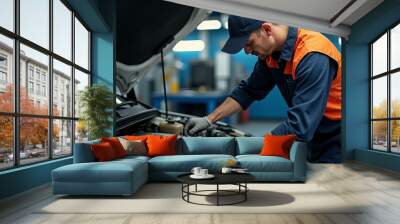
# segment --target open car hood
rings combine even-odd
[[[160,52],[162,48],[165,56],[172,48],[175,44],[181,40],[188,34],[203,20],[208,17],[209,11],[159,0],[136,1],[126,0],[117,0],[117,46],[116,55],[117,59],[116,66],[116,84],[122,96],[128,93],[153,65],[160,62]]]

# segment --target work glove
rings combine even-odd
[[[206,129],[211,126],[211,122],[206,118],[208,117],[203,117],[199,118],[190,118],[186,124],[185,123],[184,131],[185,135],[194,135],[201,131],[205,130]]]

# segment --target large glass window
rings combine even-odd
[[[1,135],[0,142],[0,169],[3,169],[8,168],[13,166],[14,162],[14,154],[13,145],[14,147],[13,141],[14,135],[13,128],[14,130],[13,121],[13,117],[9,116],[1,116],[0,114],[0,137]]]
[[[72,85],[72,74],[71,76],[72,71],[71,66],[65,64],[55,59],[53,61],[53,114],[58,116],[67,117],[72,117],[72,88],[69,87]],[[60,110],[65,107],[64,111]]]
[[[373,113],[373,118],[386,118],[387,116],[387,77],[385,76],[383,77],[377,78],[372,81],[373,90],[375,90],[376,91],[372,91]]]
[[[32,163],[49,159],[48,132],[48,119],[27,117],[22,117],[20,120],[20,137],[19,141],[20,147],[19,153],[21,164],[25,164]]]
[[[75,18],[75,63],[88,70],[89,70],[89,33],[87,30],[77,18]]]
[[[53,140],[52,138],[53,144],[53,157],[58,157],[72,154],[72,121],[70,120],[66,120],[56,119],[58,120],[53,120]]]
[[[0,3],[0,26],[11,31],[15,30],[14,29],[14,24],[13,20],[14,16],[14,0],[1,0]]]
[[[72,12],[59,0],[53,0],[53,9],[54,7],[53,16],[53,47],[54,52],[67,59],[71,61],[71,53],[72,41],[71,43],[72,35],[72,25],[71,21],[72,17]]]
[[[64,0],[0,0],[0,53],[0,170],[9,169],[27,164],[31,164],[72,155],[74,142],[78,139],[83,140],[87,139],[86,125],[79,121],[80,108],[74,106],[79,104],[79,93],[90,84],[90,32]],[[15,51],[14,43],[18,44],[19,52]],[[20,3],[18,8],[14,8],[14,2]],[[14,58],[19,58],[18,64]],[[19,13],[13,13],[18,9]],[[13,23],[20,20],[18,24]],[[13,71],[18,66],[17,71]]]
[[[395,69],[400,67],[400,41],[399,43],[400,37],[400,24],[393,28],[390,33],[391,37],[391,44],[390,42],[391,50],[391,69]]]
[[[49,0],[20,0],[20,28],[21,36],[45,48],[49,48]]]
[[[373,76],[383,73],[387,71],[387,34],[384,34],[384,35],[377,40],[377,41],[372,44],[372,53],[373,51],[372,57],[372,61],[373,67],[372,65]]]
[[[48,56],[25,45],[21,43],[20,47],[21,51],[20,52],[21,57],[20,58],[20,109],[21,113],[26,114],[31,114],[48,115],[48,110],[49,98],[47,93],[48,81],[48,66],[49,58]],[[34,94],[29,94],[29,86],[27,77],[28,77],[26,68],[33,66],[36,71],[37,76],[36,80],[36,91],[34,91]],[[33,105],[30,100],[38,101],[41,103],[38,105]]]
[[[372,43],[370,47],[371,55],[371,79],[370,77],[371,95],[371,149],[396,153],[400,153],[400,92],[398,88],[400,84],[400,25],[397,25],[383,34]]]
[[[12,58],[13,60],[13,48],[14,50],[13,40],[4,36],[0,34],[0,112],[14,112],[14,76]]]
[[[89,74],[84,73],[76,69],[75,72],[75,117],[80,117],[81,112],[80,103],[80,96],[81,92],[85,89],[85,87],[89,86]]]

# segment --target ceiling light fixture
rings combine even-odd
[[[180,41],[174,46],[173,51],[175,52],[179,52],[196,51],[201,51],[204,49],[205,45],[204,46],[204,41],[200,40],[182,40],[184,41]]]
[[[216,30],[221,28],[221,22],[218,20],[204,20],[204,21],[200,23],[197,27],[198,30]]]

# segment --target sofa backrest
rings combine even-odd
[[[88,141],[79,143],[75,143],[74,151],[73,156],[73,163],[77,163],[94,162],[96,161],[94,155],[91,150],[91,145],[100,143],[100,140],[94,140],[92,141]]]
[[[177,145],[177,154],[186,154],[190,155],[201,154],[220,154],[235,155],[235,143],[233,137],[182,137]]]
[[[259,154],[263,146],[263,137],[236,137],[236,155],[251,154]]]

